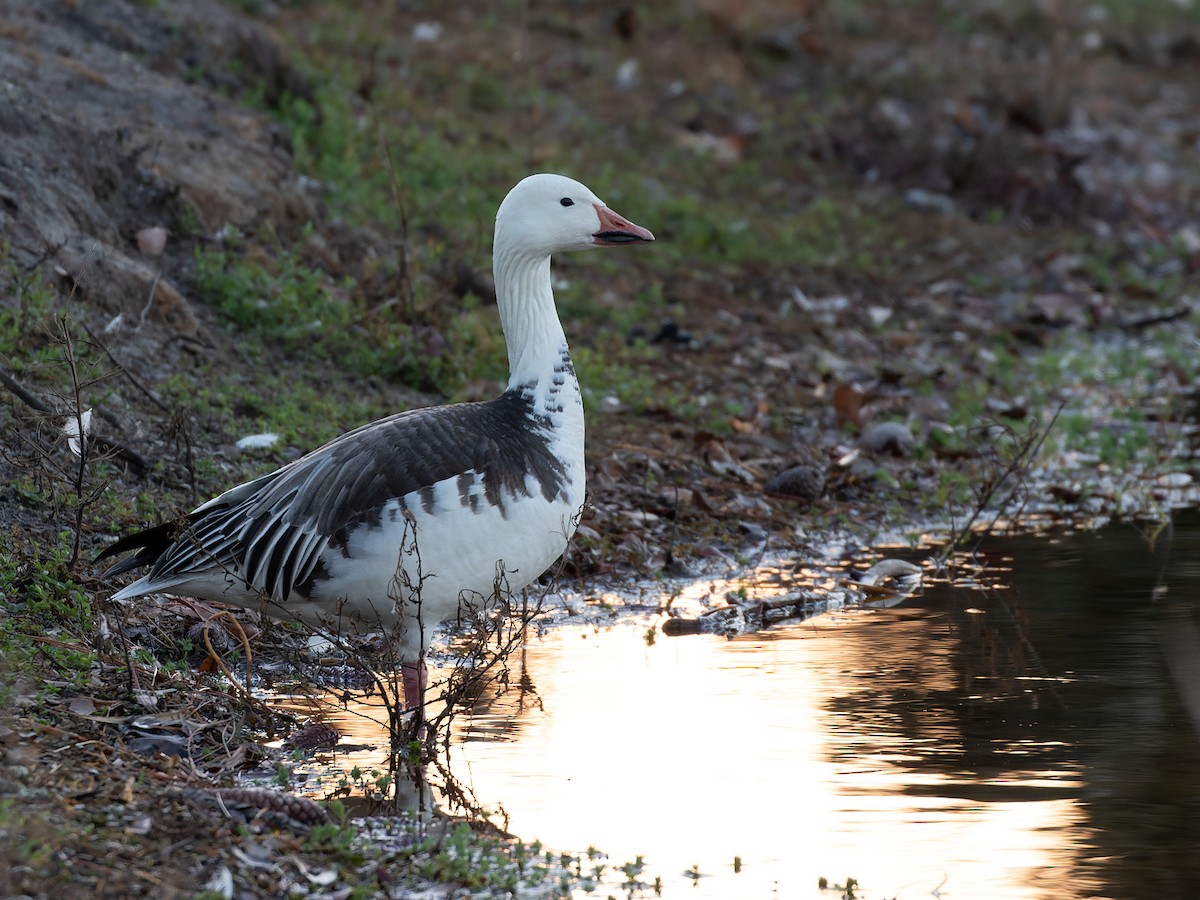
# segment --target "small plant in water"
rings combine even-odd
[[[847,877],[844,885],[835,884],[830,885],[829,881],[824,875],[818,878],[818,889],[822,891],[831,889],[841,891],[844,900],[855,900],[858,896],[856,892],[859,886],[858,880],[852,877]]]
[[[640,882],[638,877],[642,872],[644,868],[644,858],[639,854],[633,862],[627,862],[620,868],[625,877],[625,885],[632,890],[639,886]]]

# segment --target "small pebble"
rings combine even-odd
[[[915,443],[915,439],[910,429],[904,424],[897,422],[883,422],[869,427],[860,437],[858,441],[858,446],[869,452],[876,453],[887,453],[897,456],[905,456]]]
[[[904,194],[904,204],[911,208],[924,211],[933,211],[945,214],[953,213],[955,209],[954,199],[946,195],[929,191],[919,188],[912,188]]]
[[[291,750],[295,749],[307,752],[334,747],[340,741],[340,735],[337,729],[326,723],[310,723],[292,733],[282,744],[283,750]]]
[[[140,253],[152,256],[161,255],[165,247],[168,234],[165,228],[157,226],[142,229],[137,232],[136,239]]]
[[[764,486],[764,491],[769,494],[781,495],[811,501],[818,499],[823,495],[825,487],[825,475],[821,469],[812,465],[797,465],[780,472],[768,480]]]
[[[761,541],[766,540],[769,535],[766,529],[754,523],[748,522],[739,522],[739,529],[750,539],[754,541]]]

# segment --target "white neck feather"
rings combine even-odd
[[[500,319],[507,343],[510,367],[509,389],[524,389],[532,392],[533,413],[549,425],[549,435],[561,458],[572,467],[571,479],[581,494],[583,489],[584,419],[582,399],[553,297],[549,256],[530,254],[507,247],[498,239],[494,252],[494,272]]]
[[[567,343],[557,312],[552,291],[550,256],[525,253],[504,245],[498,235],[494,255],[494,273],[500,320],[507,344],[510,369],[509,388],[531,385],[542,385],[551,379],[567,348]]]

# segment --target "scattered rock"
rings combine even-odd
[[[901,422],[881,422],[870,427],[858,438],[858,447],[875,454],[886,453],[896,456],[905,456],[915,443],[915,439],[910,429]]]
[[[282,747],[285,751],[300,750],[309,753],[317,750],[328,749],[337,745],[341,736],[337,729],[328,723],[311,723],[293,732],[283,743]]]
[[[139,230],[136,235],[136,239],[140,253],[150,256],[157,256],[161,255],[165,247],[168,234],[167,229],[160,226],[154,226]]]
[[[755,523],[743,521],[738,523],[738,528],[747,539],[753,542],[761,542],[766,540],[769,536],[769,532],[761,526]]]
[[[876,586],[889,582],[893,582],[903,590],[911,591],[919,584],[923,574],[923,569],[919,566],[904,560],[894,559],[884,559],[859,575],[859,584]]]
[[[954,212],[956,208],[953,198],[946,195],[918,188],[912,188],[905,193],[904,198],[905,205],[916,210],[936,212],[944,214],[949,214]]]
[[[279,442],[279,434],[272,432],[265,432],[245,436],[239,439],[236,443],[236,447],[243,452],[256,450],[269,449]]]
[[[769,494],[788,497],[811,502],[818,499],[824,494],[825,484],[825,474],[818,466],[803,464],[788,468],[769,479],[764,486],[764,491]]]

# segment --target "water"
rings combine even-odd
[[[839,612],[733,639],[709,635],[646,638],[661,619],[622,615],[611,628],[565,626],[530,638],[515,673],[526,679],[458,720],[448,766],[485,807],[504,809],[510,832],[557,849],[601,848],[616,867],[641,855],[669,898],[824,897],[817,880],[857,879],[864,897],[1051,898],[1200,897],[1200,521],[1192,517],[1156,537],[1126,525],[1092,535],[993,542],[985,551],[992,570],[987,589],[937,585],[893,608]],[[337,724],[357,740],[386,745],[367,718],[343,713]]]

